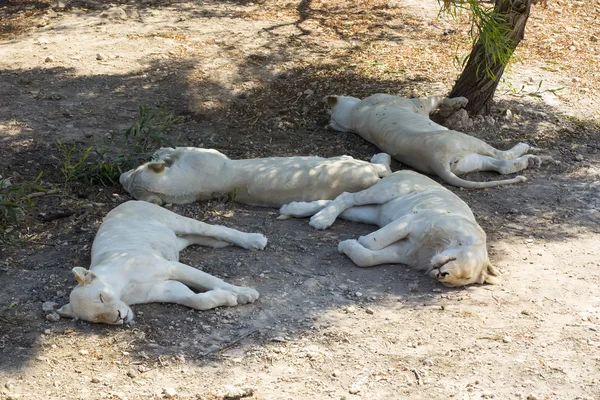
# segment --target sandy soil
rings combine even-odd
[[[565,37],[554,34],[561,29],[534,30],[498,92],[493,125],[480,122],[464,130],[502,149],[522,140],[532,144],[545,161],[540,170],[525,171],[528,183],[477,191],[452,189],[470,205],[487,234],[491,260],[502,272],[502,285],[448,289],[403,266],[391,265],[362,270],[336,252],[337,242],[373,231],[373,227],[341,221],[325,232],[312,230],[305,220],[276,221],[277,210],[244,206],[221,200],[172,208],[177,213],[269,236],[266,251],[187,249],[183,261],[235,283],[257,287],[262,297],[253,305],[199,312],[173,305],[154,304],[135,307],[137,323],[132,327],[109,327],[62,319],[50,323],[41,308],[45,300],[64,304],[75,282],[70,268],[89,264],[89,248],[104,214],[129,197],[118,187],[64,185],[55,140],[90,145],[110,132],[124,132],[142,105],[167,105],[186,119],[171,136],[178,144],[217,148],[232,157],[348,154],[365,160],[378,151],[356,136],[324,131],[327,118],[320,100],[326,94],[368,95],[380,91],[408,96],[445,93],[458,73],[451,63],[455,49],[468,43],[464,21],[436,20],[437,2],[368,1],[364,2],[282,2],[172,1],[106,2],[86,0],[52,4],[31,1],[31,7],[12,17],[29,17],[0,41],[0,174],[17,184],[43,173],[42,184],[58,193],[39,197],[17,228],[21,242],[0,243],[0,399],[359,399],[600,399],[600,171],[597,76],[593,71],[580,76],[572,68],[597,60],[600,48],[588,35],[599,32],[597,5],[555,2],[546,9],[534,8],[533,27],[585,15],[587,25],[566,30],[587,29],[576,44],[582,52],[573,63],[552,61]],[[498,179],[495,174],[472,174],[471,180]],[[48,221],[47,214],[59,211],[73,215]],[[536,49],[550,52],[545,59]]]

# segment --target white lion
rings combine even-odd
[[[174,149],[162,148],[155,153],[154,160],[122,174],[120,178],[121,184],[134,198],[158,204],[165,202],[182,204],[202,200],[206,200],[222,195],[228,195],[237,202],[258,206],[266,206],[279,207],[291,201],[310,201],[320,199],[332,199],[344,191],[353,192],[365,189],[378,182],[380,178],[391,173],[390,165],[391,157],[383,153],[374,156],[370,162],[356,160],[349,156],[328,158],[314,157],[281,157],[232,160],[216,150],[190,147],[179,147]]]
[[[413,171],[397,171],[371,187],[358,193],[343,193],[335,199],[301,203],[291,203],[280,208],[281,218],[311,216],[310,225],[318,229],[325,229],[333,224],[338,216],[347,220],[378,225],[381,229],[355,240],[345,240],[340,243],[338,249],[360,267],[368,267],[388,263],[401,263],[423,270],[446,286],[456,287],[476,283],[496,283],[498,272],[489,261],[486,246],[486,236],[467,204],[450,191],[429,178]]]
[[[140,201],[131,201],[120,205],[108,213],[93,242],[90,269],[75,267],[73,271],[78,284],[70,294],[70,303],[57,310],[60,315],[97,323],[118,324],[133,321],[134,315],[129,305],[155,302],[176,303],[200,310],[205,310],[220,306],[231,306],[254,302],[260,294],[251,288],[232,285],[197,269],[179,262],[179,252],[189,245],[194,244],[218,248],[233,244],[248,249],[264,249],[268,239],[261,234],[245,233],[226,227],[208,224],[181,216],[155,205]],[[188,287],[205,292],[196,293]]]
[[[474,182],[461,179],[458,175],[479,171],[496,171],[502,174],[512,174],[529,167],[538,167],[542,164],[540,158],[532,155],[524,155],[529,149],[529,145],[521,142],[508,151],[499,151],[481,140],[461,132],[450,130],[430,120],[429,113],[439,107],[449,109],[458,109],[467,105],[467,99],[462,97],[450,98],[435,96],[424,98],[410,99],[384,94],[376,94],[362,100],[354,97],[340,96],[328,96],[324,99],[331,109],[331,119],[328,128],[338,131],[356,133],[399,161],[424,173],[437,175],[451,185],[469,188],[483,188],[525,181],[526,177],[518,176],[512,179],[484,182]]]

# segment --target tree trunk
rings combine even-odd
[[[492,99],[505,67],[501,62],[493,60],[491,56],[487,54],[480,38],[474,46],[464,69],[450,93],[450,97],[466,97],[469,101],[466,110],[473,114],[489,114]],[[507,33],[510,43],[510,56],[523,38],[526,23],[529,17],[532,0],[495,0],[495,11],[507,22],[509,29]],[[486,73],[486,69],[492,72],[493,77]]]

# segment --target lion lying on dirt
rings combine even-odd
[[[331,109],[331,119],[328,128],[338,131],[356,133],[399,161],[424,173],[437,175],[451,185],[468,188],[485,188],[525,181],[526,177],[518,176],[512,179],[487,182],[474,182],[461,179],[458,175],[479,171],[496,171],[502,174],[511,174],[529,167],[540,167],[541,159],[532,155],[524,155],[529,149],[529,145],[521,142],[508,151],[499,151],[481,140],[461,132],[450,130],[429,120],[429,113],[438,107],[456,109],[463,107],[468,103],[466,98],[446,98],[441,96],[413,99],[408,99],[385,94],[375,94],[363,100],[354,97],[340,96],[328,96],[324,99]]]
[[[78,284],[71,293],[69,303],[57,311],[62,316],[77,318],[96,323],[121,324],[132,321],[135,316],[129,305],[155,302],[176,303],[200,310],[206,310],[221,306],[231,306],[254,302],[260,294],[252,288],[235,286],[190,266],[178,262],[178,253],[189,245],[194,244],[218,248],[233,244],[248,249],[264,249],[268,239],[261,234],[245,233],[222,226],[208,224],[181,216],[155,205],[140,201],[130,201],[119,206],[108,213],[93,242],[90,271],[80,267],[72,268]],[[187,286],[206,292],[196,293]]]
[[[338,249],[360,267],[368,267],[388,263],[401,263],[423,270],[446,286],[455,287],[476,283],[496,283],[498,272],[489,262],[486,246],[486,236],[467,204],[450,191],[429,178],[413,171],[404,170],[393,173],[368,189],[355,193],[343,193],[335,199],[309,202],[297,202],[285,205],[280,210],[282,220],[288,216],[299,217],[311,216],[310,225],[318,229],[325,229],[333,224],[338,216],[347,220],[378,225],[381,229],[355,240],[345,240],[340,243]]]
[[[154,160],[121,175],[120,182],[134,198],[158,204],[165,202],[181,204],[210,199],[222,195],[228,195],[237,202],[258,206],[266,206],[279,207],[291,201],[310,201],[320,199],[332,199],[344,191],[353,192],[368,188],[390,173],[391,157],[384,153],[375,155],[370,162],[356,160],[349,156],[328,158],[314,157],[281,157],[232,160],[216,150],[190,147],[162,148],[155,153]]]

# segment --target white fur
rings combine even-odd
[[[186,203],[213,198],[217,196],[228,195],[236,201],[250,205],[278,207],[292,201],[308,201],[320,199],[331,199],[345,191],[353,192],[364,189],[378,182],[380,178],[391,173],[390,165],[391,157],[386,154],[375,155],[371,163],[354,159],[349,156],[328,158],[314,157],[281,157],[234,160],[215,150],[189,147],[183,147],[175,149],[163,148],[156,152],[155,160],[121,175],[120,182],[134,198],[159,204],[164,202],[179,203]]]
[[[179,252],[192,243],[217,248],[233,244],[248,249],[264,249],[268,239],[261,234],[245,233],[222,226],[208,224],[181,216],[155,205],[140,201],[130,201],[119,206],[108,213],[93,242],[90,270],[80,267],[72,269],[79,284],[71,292],[70,303],[58,309],[60,315],[98,323],[119,324],[132,321],[134,315],[129,305],[155,302],[176,303],[200,310],[205,310],[220,306],[231,306],[254,302],[260,295],[255,289],[232,285],[190,266],[178,262]],[[206,292],[196,294],[189,287]]]
[[[372,187],[356,193],[344,193],[331,201],[317,201],[284,205],[280,210],[280,214],[298,217],[312,216],[309,224],[318,229],[325,229],[332,225],[338,216],[347,220],[378,225],[380,229],[357,240],[347,240],[339,243],[339,251],[345,254],[359,267],[368,267],[385,263],[402,263],[423,270],[446,286],[462,286],[474,283],[497,283],[497,272],[488,259],[485,233],[477,223],[468,205],[450,191],[426,176],[407,170],[396,172],[384,178]]]
[[[460,179],[458,175],[479,171],[494,171],[504,174],[511,174],[529,167],[538,167],[542,164],[540,158],[532,155],[524,155],[529,149],[528,144],[520,143],[507,151],[499,151],[481,140],[463,133],[448,129],[430,120],[429,113],[438,107],[442,109],[459,109],[467,104],[467,99],[461,97],[452,99],[439,96],[415,99],[408,99],[385,94],[375,94],[363,100],[354,97],[338,96],[328,96],[324,99],[331,108],[331,120],[328,128],[339,131],[356,133],[403,163],[425,173],[438,175],[445,181],[455,186],[471,188],[483,188],[525,181],[526,177],[520,176],[510,179],[487,182],[476,182]]]

